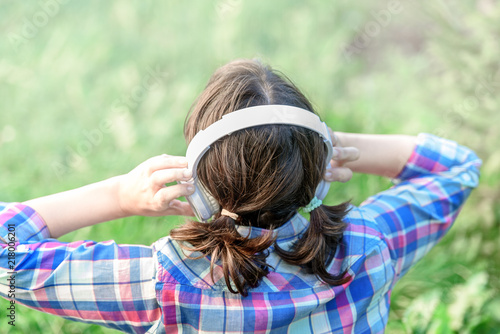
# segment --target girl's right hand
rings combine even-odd
[[[194,216],[192,209],[188,203],[177,200],[178,197],[191,195],[194,191],[194,186],[191,184],[178,184],[166,186],[167,183],[178,181],[186,181],[190,179],[192,175],[191,171],[187,169],[187,162],[184,157],[174,156],[164,154],[149,159],[144,162],[127,174],[119,176],[118,198],[120,207],[125,216],[133,215],[152,216],[177,215]]]

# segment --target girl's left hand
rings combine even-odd
[[[163,154],[149,159],[142,163],[127,174],[118,177],[118,200],[121,209],[126,216],[132,215],[153,216],[176,215],[195,216],[189,204],[176,199],[179,197],[190,195],[194,192],[194,186],[189,184],[178,184],[166,186],[167,183],[178,181],[186,181],[190,179],[192,175],[191,171],[187,169],[187,160],[183,157]]]
[[[330,135],[332,140],[333,150],[334,155],[330,163],[331,167],[326,169],[324,179],[329,182],[340,182],[344,183],[349,181],[352,177],[353,173],[351,169],[344,166],[345,163],[354,161],[359,159],[360,151],[355,147],[343,147],[341,142],[338,136],[329,128]]]

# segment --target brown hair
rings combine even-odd
[[[248,288],[256,287],[270,269],[266,262],[267,250],[273,243],[279,256],[288,263],[301,266],[328,284],[337,285],[345,283],[349,278],[345,276],[346,271],[335,275],[327,271],[326,266],[331,262],[346,225],[342,220],[348,209],[348,202],[335,206],[322,205],[310,213],[310,226],[290,251],[282,250],[275,242],[276,236],[271,232],[255,238],[242,237],[237,231],[236,224],[265,228],[271,230],[284,224],[302,207],[306,206],[315,195],[315,190],[324,175],[326,162],[326,149],[319,135],[305,128],[286,125],[265,125],[241,130],[214,143],[199,162],[197,173],[201,181],[223,208],[238,215],[237,220],[217,213],[212,221],[203,223],[190,221],[171,231],[170,235],[184,248],[210,257],[212,280],[214,264],[220,261],[228,288],[231,292],[246,295]],[[211,77],[206,87],[192,107],[184,128],[186,140],[190,142],[197,132],[206,128],[226,114],[246,107],[270,104],[279,104],[299,107],[314,112],[310,102],[289,79],[257,61],[247,60],[236,60],[218,69]]]

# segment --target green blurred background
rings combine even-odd
[[[147,158],[163,153],[183,155],[186,147],[182,134],[183,121],[190,106],[216,68],[235,58],[259,58],[285,73],[306,93],[322,116],[334,130],[368,133],[432,133],[456,140],[476,150],[484,162],[480,187],[473,194],[452,230],[441,243],[402,280],[393,291],[388,333],[500,333],[499,259],[500,191],[500,103],[498,96],[500,85],[500,6],[493,0],[433,1],[425,4],[402,0],[367,2],[313,0],[309,1],[247,1],[239,0],[167,2],[139,1],[58,1],[23,2],[7,0],[0,5],[1,40],[0,45],[0,201],[20,201],[76,187],[127,172]],[[133,217],[80,230],[63,237],[64,241],[81,239],[106,240],[113,239],[120,243],[150,244],[181,222],[182,218],[151,218]],[[9,326],[4,315],[8,302],[1,299],[0,333],[112,333],[116,331],[64,320],[17,305],[16,328]],[[355,204],[390,185],[389,181],[375,176],[356,175],[349,183],[332,186],[328,199],[332,204],[351,198]]]

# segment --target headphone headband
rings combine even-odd
[[[188,168],[192,170],[193,175],[193,179],[189,182],[195,185],[195,193],[187,198],[199,220],[208,220],[218,209],[218,205],[208,192],[198,180],[197,175],[197,167],[200,160],[213,143],[222,138],[236,131],[262,125],[280,124],[291,125],[307,128],[319,134],[322,138],[328,150],[327,157],[327,164],[331,160],[333,151],[332,144],[327,125],[313,112],[300,108],[284,105],[259,105],[238,110],[223,116],[222,119],[212,124],[204,130],[198,132],[189,144],[186,154],[188,162]],[[318,198],[323,199],[328,191],[329,187],[329,183],[322,181],[318,187],[316,194]]]
[[[327,145],[329,151],[328,156],[332,153],[331,149],[332,145],[327,126],[317,115],[310,111],[292,106],[282,105],[260,105],[252,107],[241,109],[225,115],[218,121],[212,124],[204,130],[198,132],[189,144],[186,154],[188,162],[188,168],[192,169],[194,179],[196,176],[196,168],[201,158],[214,142],[236,131],[256,126],[275,124],[280,124],[293,125],[307,128],[319,134]]]

